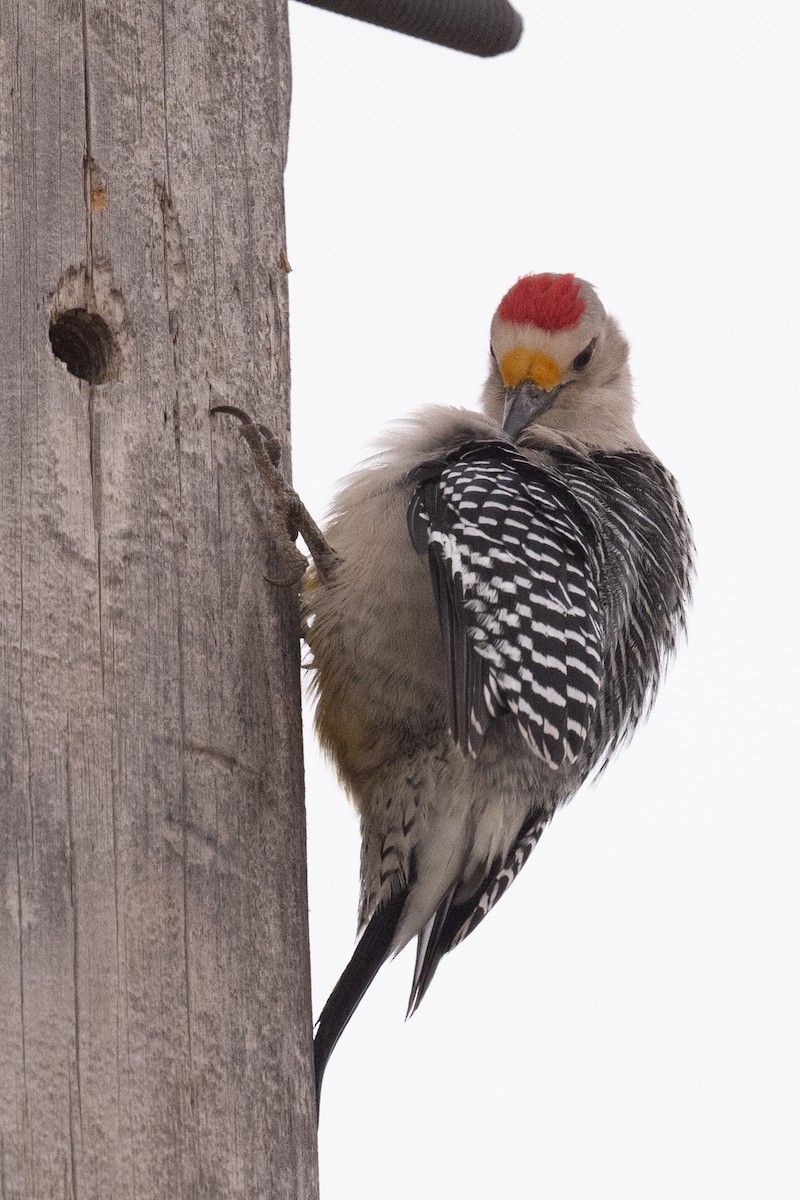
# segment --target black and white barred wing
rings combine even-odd
[[[606,619],[605,681],[598,718],[598,746],[606,760],[622,744],[649,710],[676,642],[684,632],[693,572],[693,548],[691,528],[674,478],[653,455],[632,451],[613,454],[597,453],[585,459],[566,453],[557,454],[558,469],[570,491],[584,511],[593,513],[602,525],[604,595]]]
[[[420,553],[427,551],[448,662],[451,731],[463,752],[476,755],[491,720],[507,711],[513,714],[530,749],[554,769],[578,757],[593,723],[601,685],[603,635],[595,529],[559,478],[542,466],[535,466],[505,443],[469,444],[445,460],[423,465],[410,477],[418,486],[409,508],[409,528],[414,546]]]

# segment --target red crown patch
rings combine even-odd
[[[574,328],[579,322],[586,308],[586,302],[581,292],[580,284],[573,274],[540,273],[521,277],[501,300],[498,311],[501,319],[517,324],[530,324],[549,332]]]

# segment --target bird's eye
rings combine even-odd
[[[573,369],[578,372],[584,370],[591,360],[595,347],[596,337],[587,346],[584,350],[577,355],[572,364]]]
[[[496,363],[497,362],[497,358],[492,345],[490,341],[490,345],[489,348],[491,357],[495,362]]]

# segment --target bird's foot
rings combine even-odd
[[[211,413],[222,413],[234,416],[240,421],[240,431],[250,449],[263,482],[272,495],[285,537],[279,538],[281,554],[288,565],[288,579],[279,582],[297,584],[307,568],[307,560],[294,543],[298,533],[302,536],[322,581],[326,582],[339,560],[296,492],[288,483],[279,469],[281,447],[275,434],[267,425],[257,423],[243,410],[231,405],[218,405],[211,409]]]

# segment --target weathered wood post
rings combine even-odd
[[[235,425],[207,414],[213,403],[240,403],[286,438],[288,423],[287,287],[282,186],[290,85],[285,0],[64,0],[0,0],[0,1193],[4,1200],[317,1197],[314,1119],[295,592],[268,582],[281,572],[271,557],[268,507]]]

